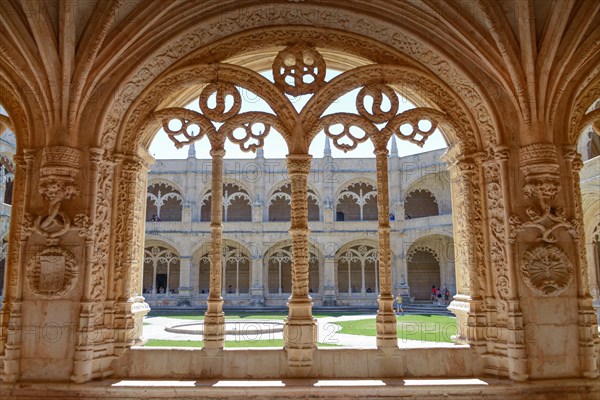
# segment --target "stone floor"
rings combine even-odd
[[[105,380],[80,385],[76,384],[60,384],[46,383],[5,385],[0,392],[0,399],[40,400],[45,399],[73,400],[82,398],[91,399],[223,399],[379,399],[456,399],[467,400],[471,399],[498,400],[524,399],[531,400],[597,400],[600,396],[600,381],[574,379],[534,381],[519,383],[504,380],[481,378],[469,379],[397,379],[307,380],[303,379],[277,380]]]

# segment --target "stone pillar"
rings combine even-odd
[[[226,151],[222,148],[213,148],[210,153],[212,158],[211,221],[210,276],[210,280],[209,295],[207,301],[207,310],[205,314],[204,325],[204,346],[206,349],[217,350],[223,349],[225,337],[225,320],[223,310],[222,283],[222,196],[220,195],[222,191],[223,173],[223,158]]]
[[[487,299],[494,299],[489,301],[490,311],[494,313],[495,329],[488,328],[489,353],[488,364],[484,369],[488,372],[503,376],[507,376],[516,381],[522,381],[528,379],[527,364],[527,354],[525,344],[525,330],[518,293],[518,283],[515,269],[514,243],[509,240],[507,233],[510,228],[509,222],[512,209],[511,203],[504,201],[515,197],[511,194],[510,181],[510,153],[508,148],[499,146],[492,149],[489,157],[483,164],[487,205],[488,234],[490,267],[488,269],[493,284],[486,291]]]
[[[510,236],[518,284],[516,288],[521,306],[524,325],[530,332],[525,338],[526,362],[523,366],[528,377],[536,379],[560,378],[578,376],[593,378],[599,376],[594,346],[597,339],[597,324],[592,306],[583,244],[582,217],[580,201],[578,168],[580,164],[573,148],[565,148],[560,154],[555,145],[548,143],[537,143],[520,148],[520,179],[514,183],[526,196],[516,199],[515,214],[510,217]],[[509,362],[509,369],[513,369],[513,358]],[[577,309],[577,321],[572,317]]]
[[[397,341],[396,318],[393,306],[392,283],[390,257],[390,231],[389,204],[387,150],[385,147],[386,143],[374,143],[375,146],[377,182],[378,227],[379,269],[378,274],[379,288],[378,303],[379,305],[376,319],[377,339],[377,347],[380,349],[390,349],[397,348]]]
[[[191,280],[191,272],[193,268],[193,261],[192,256],[181,256],[180,259],[180,271],[179,282],[178,297],[177,306],[191,306],[191,299],[192,295],[193,287]]]
[[[454,247],[455,251],[457,292],[448,309],[456,315],[458,332],[455,341],[462,343],[468,343],[480,350],[485,348],[482,331],[486,323],[480,319],[483,317],[483,301],[482,294],[485,290],[486,284],[484,265],[479,265],[483,257],[480,253],[483,246],[483,238],[481,230],[482,220],[481,214],[482,210],[480,180],[480,171],[472,156],[457,155],[459,147],[452,147],[445,157],[449,164],[451,179],[454,184],[452,189],[453,203],[455,207],[453,215]]]
[[[577,151],[575,146],[566,146],[563,150],[565,179],[567,188],[574,188],[573,192],[569,193],[571,198],[569,202],[573,209],[575,217],[572,227],[571,234],[573,238],[573,246],[576,250],[578,257],[575,257],[575,280],[577,287],[578,323],[580,368],[582,375],[587,378],[597,378],[599,374],[598,357],[600,357],[600,343],[598,339],[598,322],[593,305],[593,300],[590,289],[588,265],[586,254],[582,199],[580,185],[580,173],[583,163]]]
[[[316,348],[317,328],[316,320],[312,316],[312,300],[309,294],[308,281],[309,261],[308,238],[309,234],[308,221],[307,186],[312,156],[308,155],[288,155],[288,172],[291,182],[292,201],[291,208],[291,225],[289,231],[292,241],[292,294],[288,302],[288,316],[285,321],[284,334],[285,349],[287,353],[288,365],[294,376],[305,376],[309,373],[313,359],[313,353]]]
[[[25,201],[27,193],[33,193],[35,150],[26,148],[24,155],[17,155],[13,157],[15,164],[15,176],[13,194],[13,203],[9,234],[10,242],[17,245],[9,247],[6,259],[5,285],[2,308],[0,312],[0,360],[2,369],[0,370],[3,381],[9,383],[17,381],[21,374],[21,353],[23,344],[21,338],[23,323],[22,315],[23,295],[22,287],[25,283],[25,277],[22,272],[22,267],[25,263],[25,253],[27,241],[31,233],[31,218],[25,211],[30,203]]]
[[[140,293],[142,284],[141,280],[143,264],[144,216],[146,198],[140,193],[145,193],[147,186],[147,165],[140,157],[132,155],[116,155],[115,159],[117,167],[116,200],[114,204],[116,227],[113,231],[112,245],[114,249],[113,260],[114,269],[108,271],[107,280],[110,287],[106,308],[112,312],[110,316],[115,336],[115,355],[121,355],[126,349],[140,341],[142,330],[142,317],[150,310]]]
[[[264,305],[265,300],[264,296],[263,277],[263,271],[262,254],[258,252],[252,255],[250,270],[251,274],[251,281],[250,293],[251,303],[254,305]]]
[[[324,256],[323,275],[323,291],[322,296],[323,302],[323,306],[336,306],[336,286],[335,273],[336,269],[335,262],[335,256],[332,254],[328,254]]]

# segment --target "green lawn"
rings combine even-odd
[[[260,347],[284,347],[283,339],[272,339],[268,340],[241,340],[225,341],[225,348],[236,348],[249,347],[253,348]],[[148,347],[155,347],[159,346],[168,347],[203,347],[203,341],[181,340],[165,340],[151,339],[144,345]],[[318,347],[333,347],[338,346],[334,344],[319,343]]]
[[[451,317],[430,315],[406,315],[397,317],[397,322],[398,338],[414,340],[438,342],[452,342],[450,337],[456,334],[456,319]],[[370,336],[376,336],[376,323],[374,318],[354,321],[335,322],[343,329],[337,333]]]

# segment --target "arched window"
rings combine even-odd
[[[240,246],[232,244],[222,246],[222,274],[223,278],[222,293],[223,297],[248,294],[250,283],[250,268],[251,258],[248,252]],[[208,294],[209,290],[210,262],[210,252],[205,252],[199,260],[199,272],[198,276],[199,282],[199,290],[200,294]]]
[[[406,196],[405,205],[405,219],[409,219],[432,216],[439,215],[437,200],[431,192],[425,189],[415,189]]]
[[[234,183],[225,183],[223,186],[222,200],[223,210],[223,216],[222,218],[224,222],[243,221],[252,221],[252,213],[251,198],[248,192],[239,185]],[[210,221],[211,215],[211,191],[209,190],[203,197],[201,203],[201,208],[200,212],[201,216],[201,221]]]
[[[431,295],[431,289],[434,284],[436,288],[440,288],[442,282],[441,281],[439,257],[432,248],[420,246],[409,250],[407,257],[407,262],[408,284],[410,292],[410,296],[417,300],[429,300]]]
[[[336,221],[360,221],[377,220],[378,215],[377,208],[377,194],[375,186],[369,183],[363,182],[355,182],[344,187],[338,195],[336,206]]]
[[[11,205],[12,203],[12,198],[14,175],[13,176],[14,166],[7,156],[2,155],[0,158],[0,203]]]
[[[289,182],[276,189],[271,196],[269,202],[269,221],[290,221],[291,209],[291,186]],[[317,221],[320,219],[319,214],[319,203],[318,198],[314,191],[310,187],[307,191],[308,207],[308,221]]]
[[[292,282],[291,277],[292,255],[291,245],[284,245],[286,246],[277,247],[267,253],[267,257],[265,261],[267,265],[267,289],[269,294],[287,294],[291,293],[291,286]],[[309,291],[312,293],[319,293],[319,259],[314,248],[309,248]]]
[[[337,278],[338,292],[350,294],[355,293],[378,293],[378,260],[379,254],[375,247],[367,245],[356,245],[349,248],[341,249],[336,256]]]
[[[152,184],[148,187],[146,221],[182,221],[183,199],[181,193],[170,184],[161,182]]]
[[[162,246],[157,245],[145,248],[144,255],[143,288],[143,292],[153,294],[167,295],[178,293],[179,287],[180,259],[178,254],[174,251]]]

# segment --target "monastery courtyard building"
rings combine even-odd
[[[0,315],[0,397],[9,399],[272,398],[314,398],[597,399],[600,395],[600,340],[598,334],[600,236],[600,3],[596,0],[409,0],[405,1],[317,0],[0,0],[0,208],[2,291]],[[407,303],[428,302],[432,285],[447,287],[458,331],[451,344],[403,346],[393,300],[399,293]],[[202,348],[143,347],[143,321],[151,307],[188,309],[203,314]],[[277,309],[286,313],[280,345],[268,348],[225,348],[228,308]],[[319,306],[349,311],[368,307],[376,313],[372,347],[317,347]],[[175,157],[153,156],[157,149],[185,152]]]

